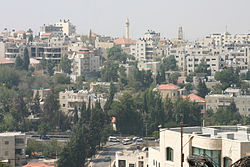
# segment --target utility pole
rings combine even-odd
[[[183,120],[181,120],[181,167],[183,167],[183,162],[184,158],[183,151]]]

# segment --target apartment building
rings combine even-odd
[[[139,62],[138,65],[137,64],[139,70],[144,70],[146,71],[151,70],[153,75],[156,76],[160,69],[160,62]]]
[[[239,68],[243,70],[248,68],[250,64],[250,53],[249,55],[250,48],[248,47],[241,47],[239,48],[234,48],[233,50],[229,50],[225,55],[225,64],[227,67],[231,67],[235,69]]]
[[[58,27],[61,27],[62,29],[63,36],[64,35],[70,36],[73,35],[75,32],[76,34],[76,26],[73,25],[70,21],[71,20],[66,20],[62,19],[64,20],[61,19],[60,21],[56,23],[57,28]]]
[[[205,97],[206,101],[206,109],[211,109],[215,112],[216,112],[218,108],[223,107],[221,108],[230,106],[231,102],[235,101],[234,102],[236,105],[236,107],[241,115],[246,115],[246,116],[250,115],[250,96],[246,95],[243,95],[240,89],[235,89],[229,88],[225,90],[224,94],[214,94],[208,95]]]
[[[232,46],[245,46],[249,44],[250,42],[250,34],[234,34],[234,35],[227,32],[223,33],[218,33],[212,34],[208,36],[203,40],[201,41],[206,45],[217,46],[221,47]]]
[[[148,164],[148,151],[141,151],[138,150],[134,151],[124,151],[116,152],[116,156],[115,165],[117,167],[149,167]]]
[[[84,102],[85,102],[87,107],[88,107],[89,101],[90,99],[91,105],[90,103],[91,107],[95,106],[96,101],[100,102],[102,108],[103,108],[106,102],[106,94],[97,94],[91,93],[86,90],[67,90],[59,92],[59,98],[60,110],[66,114],[72,115],[75,108],[75,107],[79,110]]]
[[[212,163],[214,167],[229,167],[233,163],[242,158],[250,154],[250,140],[249,127],[245,126],[216,126],[212,127],[183,127],[183,154],[181,157],[181,137],[180,128],[160,129],[160,143],[159,147],[149,147],[149,154],[148,163],[150,167],[180,167],[183,160],[183,166],[190,166],[187,160],[195,160],[201,158],[206,159]]]
[[[224,60],[221,60],[221,56],[217,55],[211,55],[213,56],[208,55],[204,56],[205,55],[188,55],[186,58],[187,64],[187,68],[186,66],[187,72],[187,74],[189,74],[195,71],[195,70],[201,62],[202,61],[204,60],[206,62],[208,69],[212,70],[211,71],[211,74],[214,74],[222,68],[222,64],[220,62]]]
[[[59,63],[61,58],[62,57],[66,55],[67,55],[67,46],[59,46],[49,45],[49,43],[34,43],[27,49],[29,49],[30,57],[34,58],[38,60],[42,60],[44,57],[47,60],[51,60],[55,62],[55,63]]]
[[[160,41],[160,33],[156,33],[155,31],[149,30],[144,34],[143,38],[141,38],[137,41],[135,45],[131,45],[130,47],[130,51],[131,55],[133,55],[136,59],[137,60],[143,62],[151,61],[155,61],[155,59],[162,56],[160,51],[157,50],[157,46],[159,41]]]
[[[21,56],[23,54],[24,48],[19,45],[18,44],[13,42],[14,43],[10,42],[0,42],[0,57],[2,58],[6,58],[12,60],[16,60],[14,59],[18,56]]]
[[[105,37],[97,36],[95,40],[95,48],[105,49],[109,49],[113,47],[114,46],[114,42],[112,38],[110,37]]]
[[[69,91],[65,90],[67,91],[59,92],[59,99],[60,107],[61,111],[65,113],[66,114],[73,114],[74,108],[80,109],[82,105],[83,102],[87,103],[88,101],[88,91],[81,90],[79,91],[75,91],[73,90]]]
[[[60,37],[63,36],[63,27],[61,26],[54,25],[50,24],[46,25],[44,23],[44,25],[40,27],[40,31],[39,35],[40,33],[40,39],[43,35],[44,34],[50,33],[52,36],[56,36]]]
[[[25,164],[26,159],[25,154],[26,139],[26,135],[24,133],[18,132],[6,132],[4,133],[0,133],[0,160],[2,161],[6,160],[9,163],[10,167],[20,167]]]
[[[68,58],[72,60],[72,75],[77,76],[83,75],[84,73],[95,72],[99,70],[100,64],[100,57],[95,55],[94,51],[86,48],[83,48],[78,51],[79,52],[75,52]]]

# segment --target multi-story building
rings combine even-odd
[[[69,114],[69,115],[73,114],[73,112],[76,106],[76,109],[80,110],[81,106],[82,106],[83,102],[85,102],[87,107],[88,107],[89,101],[90,99],[91,105],[90,107],[95,106],[96,101],[100,102],[101,107],[103,108],[103,107],[106,102],[106,98],[104,94],[92,94],[86,90],[78,90],[80,91],[74,90],[69,90],[71,91],[66,90],[65,91],[59,92],[59,98],[60,110],[64,112],[65,114]]]
[[[77,52],[75,52],[68,58],[72,60],[72,76],[79,76],[85,73],[93,72],[97,72],[99,70],[100,64],[100,57],[95,55],[94,51],[90,50],[86,48],[82,48],[84,49],[81,49]]]
[[[201,44],[208,46],[208,45],[213,46],[223,47],[232,46],[244,46],[249,45],[250,41],[250,34],[237,34],[233,35],[227,32],[223,33],[212,34],[206,37],[204,40],[200,41]]]
[[[7,42],[0,42],[0,57],[5,58],[11,59],[12,60],[16,60],[14,59],[18,56],[21,56],[23,53],[24,48],[15,43]]]
[[[73,25],[70,21],[71,20],[60,20],[60,21],[56,23],[57,28],[58,27],[62,27],[63,36],[64,35],[70,36],[73,35],[75,32],[76,34],[76,26]]]
[[[60,92],[59,95],[59,99],[60,107],[61,111],[62,111],[67,114],[73,114],[74,108],[80,109],[82,105],[83,102],[86,102],[87,104],[88,98],[88,91],[84,91],[84,90],[77,91],[71,90],[72,91],[68,91]]]
[[[105,37],[97,36],[95,40],[95,48],[105,49],[109,49],[113,47],[114,46],[114,42],[112,38],[110,37]]]
[[[141,151],[137,150],[135,151],[126,151],[116,152],[116,155],[115,166],[120,167],[148,167],[148,151]]]
[[[138,65],[138,69],[141,70],[146,70],[144,71],[151,70],[152,72],[152,74],[156,76],[160,69],[160,62],[139,62]]]
[[[135,45],[131,45],[130,47],[130,51],[131,55],[133,55],[136,59],[137,60],[143,62],[151,61],[155,61],[155,59],[161,56],[161,51],[160,53],[157,49],[158,42],[160,41],[160,33],[156,33],[155,31],[148,31],[148,32],[144,34],[144,37],[139,39],[136,43]]]
[[[24,164],[26,160],[25,153],[26,140],[26,136],[24,133],[18,132],[7,132],[3,133],[0,133],[0,160],[7,160],[9,163],[10,167],[20,167]]]
[[[30,57],[34,58],[38,60],[42,60],[43,58],[47,60],[51,60],[57,63],[59,63],[61,58],[62,57],[66,55],[67,55],[68,51],[67,50],[67,46],[52,46],[47,43],[32,43],[34,44],[29,47]]]
[[[241,115],[246,115],[246,116],[250,115],[250,96],[248,95],[242,95],[242,93],[240,89],[235,89],[229,88],[225,90],[224,94],[214,94],[208,95],[205,97],[206,101],[206,109],[211,109],[215,112],[216,112],[218,108],[222,107],[222,108],[230,106],[230,105],[234,100],[236,107]]]
[[[214,127],[183,127],[183,145],[181,146],[181,128],[160,129],[160,143],[159,147],[149,147],[149,156],[148,161],[149,167],[180,167],[183,160],[183,166],[190,166],[187,160],[197,160],[202,158],[207,160],[211,162],[214,167],[229,167],[233,163],[242,158],[249,155],[250,151],[250,131],[249,127],[245,126],[218,126]],[[181,154],[181,148],[183,149],[183,154]]]
[[[60,37],[63,36],[63,28],[62,26],[52,25],[45,25],[44,23],[44,25],[40,27],[40,37],[44,36],[42,35],[46,33],[50,33],[53,35],[51,36],[56,36]]]

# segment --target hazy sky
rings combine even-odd
[[[229,33],[250,33],[250,0],[1,0],[0,19],[0,30],[3,30],[5,27],[9,29],[15,28],[17,30],[32,28],[37,33],[41,25],[50,23],[54,23],[62,19],[70,19],[72,23],[77,26],[77,32],[81,34],[87,34],[90,29],[98,34],[109,35],[116,37],[120,37],[125,36],[125,20],[128,16],[130,20],[130,27],[131,37],[136,39],[142,36],[144,32],[150,29],[160,32],[162,36],[169,38],[176,38],[178,26],[182,25],[185,38],[193,40],[215,32],[224,32],[227,24]]]

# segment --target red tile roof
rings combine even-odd
[[[51,36],[52,33],[43,33],[42,36]]]
[[[42,162],[32,162],[30,163],[29,163],[26,165],[22,167],[54,167],[54,165],[48,165]]]
[[[14,33],[18,34],[23,34],[27,33],[23,30],[21,30]]]
[[[171,83],[169,84],[163,84],[158,86],[158,89],[163,90],[165,89],[170,90],[180,89],[180,87]]]
[[[197,95],[193,94],[189,94],[188,96],[183,96],[183,98],[189,98],[191,101],[199,103],[204,103],[207,101],[205,99]]]
[[[7,59],[5,58],[0,58],[0,64],[14,64],[15,62]]]
[[[115,42],[113,43],[121,45],[124,44],[134,44],[137,42],[135,40],[131,40],[126,38],[120,38],[113,41]]]

